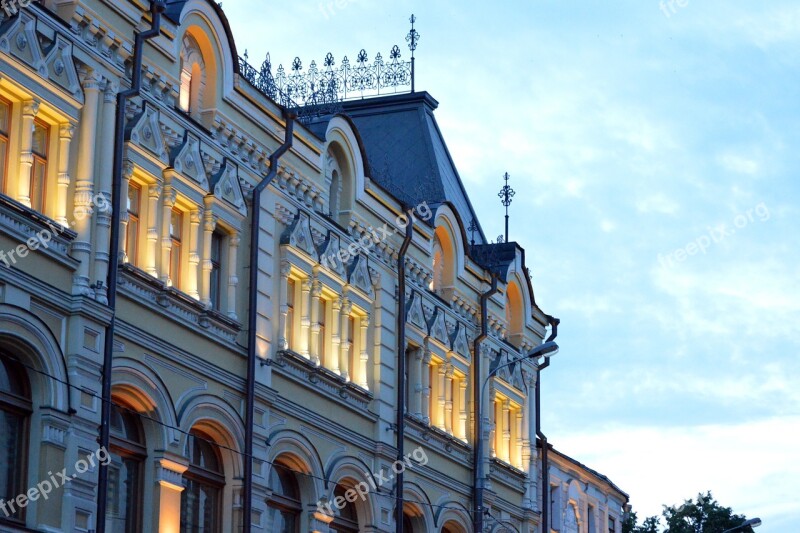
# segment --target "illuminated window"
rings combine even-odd
[[[358,517],[357,510],[355,505],[353,499],[346,496],[348,489],[341,485],[337,485],[334,490],[334,502],[338,498],[345,502],[344,507],[339,510],[330,527],[330,532],[343,533],[359,533]]]
[[[354,340],[355,338],[355,331],[357,320],[352,316],[348,316],[348,323],[347,339],[348,347],[348,359],[350,378],[351,381],[356,381],[355,377],[357,373],[358,363],[356,359],[356,348]]]
[[[337,170],[333,170],[331,177],[331,184],[329,193],[330,213],[331,216],[334,217],[338,216],[339,210],[339,194],[340,184],[339,175]]]
[[[268,503],[269,508],[268,512],[271,524],[271,531],[291,533],[299,532],[300,516],[302,509],[299,487],[295,474],[288,468],[279,463],[274,463],[270,469],[269,484],[272,494]]]
[[[31,169],[30,189],[29,194],[32,209],[40,212],[44,212],[45,206],[48,156],[49,126],[38,119],[34,121],[34,129],[32,137],[32,149],[33,163]]]
[[[24,494],[24,469],[27,462],[27,434],[28,420],[32,411],[32,406],[26,373],[22,365],[0,353],[0,502],[12,502],[18,494]],[[15,521],[24,519],[24,508],[17,507],[5,517]]]
[[[296,296],[296,291],[297,289],[295,280],[290,278],[288,281],[287,290],[287,304],[286,327],[286,340],[289,349],[292,349],[294,341],[295,306]]]
[[[126,228],[125,243],[125,250],[129,263],[136,266],[138,259],[138,240],[140,220],[141,198],[141,186],[132,182],[128,186],[127,209],[128,220]]]
[[[221,498],[225,480],[221,461],[211,440],[207,435],[196,430],[191,430],[188,440],[190,465],[183,477],[184,490],[181,494],[181,520],[180,529],[181,533],[215,532],[220,530]]]
[[[221,298],[222,276],[221,261],[223,236],[219,231],[212,232],[211,241],[210,260],[211,266],[209,291],[212,309],[219,311],[221,308]]]
[[[9,135],[10,127],[11,104],[0,97],[0,191],[3,191],[5,186],[5,179],[7,172]]]
[[[106,530],[114,533],[134,533],[141,530],[142,480],[146,451],[143,431],[137,414],[112,404],[111,413],[111,458],[108,475],[108,498],[109,504]]]
[[[608,533],[616,533],[616,522],[614,518],[609,516],[608,519]]]
[[[171,247],[169,257],[169,274],[171,285],[177,288],[180,286],[182,233],[183,227],[183,212],[174,207],[171,212],[170,231]]]

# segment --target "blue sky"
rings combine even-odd
[[[543,428],[556,447],[601,471],[627,491],[640,517],[660,513],[661,503],[674,504],[707,489],[735,511],[764,519],[760,532],[795,532],[800,509],[793,482],[800,476],[800,264],[799,159],[800,4],[786,0],[763,2],[689,0],[684,7],[656,0],[448,2],[354,0],[273,2],[235,0],[223,2],[241,53],[247,48],[255,65],[269,51],[274,62],[288,65],[295,56],[320,63],[326,52],[353,59],[362,46],[372,56],[404,42],[410,12],[418,17],[417,86],[441,101],[436,116],[488,237],[502,234],[502,209],[496,196],[506,171],[517,194],[511,207],[511,238],[525,246],[539,306],[562,319],[559,354],[543,377]]]

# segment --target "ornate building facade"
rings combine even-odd
[[[550,502],[541,502],[541,452],[534,429],[536,361],[526,360],[489,378],[486,395],[474,394],[492,367],[515,360],[543,342],[552,319],[537,306],[522,247],[487,242],[433,115],[438,103],[425,91],[343,102],[337,112],[298,119],[254,77],[239,54],[222,8],[210,0],[173,0],[158,9],[137,0],[46,0],[4,3],[0,28],[0,363],[0,531],[355,531],[392,532],[400,520],[405,532],[473,531],[475,439],[484,438],[486,531],[540,532],[544,504],[554,531],[596,533],[620,532],[627,495],[602,475],[553,450],[548,467]],[[118,93],[128,90],[137,60],[134,33],[147,31],[158,19],[158,34],[142,45],[141,89],[125,101],[122,129],[117,124]],[[483,398],[484,424],[475,424],[475,397]],[[114,263],[119,264],[114,295],[108,293]],[[107,446],[97,431],[108,426]],[[113,319],[113,342],[104,346]],[[122,201],[113,211],[115,187]]]

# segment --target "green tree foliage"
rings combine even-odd
[[[734,514],[731,508],[720,505],[713,497],[711,492],[697,494],[696,500],[686,500],[681,506],[664,506],[662,516],[666,525],[666,529],[660,529],[662,526],[659,517],[653,516],[646,518],[640,526],[635,513],[631,512],[623,523],[622,528],[622,533],[678,533],[722,533],[726,530],[740,525],[746,520],[746,516]],[[752,528],[748,527],[743,533],[752,533]]]

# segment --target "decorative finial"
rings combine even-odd
[[[414,53],[417,47],[417,44],[420,38],[420,34],[415,30],[414,25],[416,18],[414,14],[412,14],[409,20],[411,24],[411,29],[406,37],[407,42],[411,53],[411,93],[415,92],[415,60]]]
[[[475,233],[478,229],[478,226],[476,221],[475,218],[472,218],[468,227],[468,231],[470,231],[471,235],[471,246],[475,246]]]
[[[509,236],[509,220],[508,209],[516,192],[508,185],[508,182],[510,177],[507,171],[504,175],[505,185],[503,186],[498,194],[505,209],[505,238],[504,242],[508,242]]]

